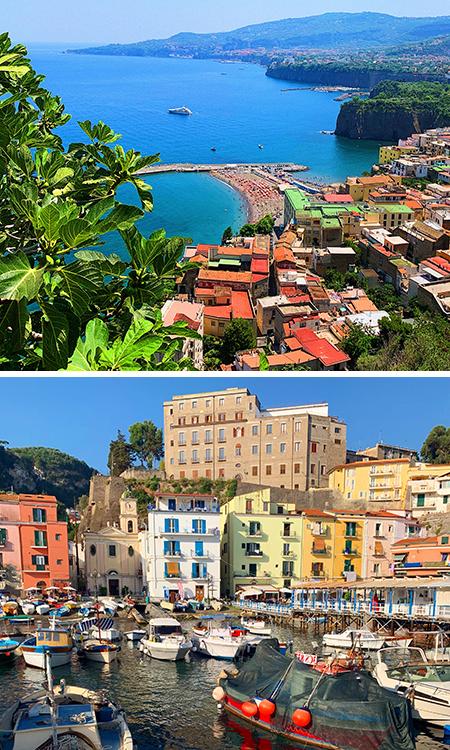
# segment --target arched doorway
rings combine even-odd
[[[108,595],[117,597],[120,596],[120,581],[119,576],[117,572],[113,570],[108,573],[107,577]]]

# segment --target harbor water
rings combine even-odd
[[[291,84],[266,77],[264,67],[251,64],[228,64],[207,60],[62,55],[65,45],[29,48],[34,68],[47,76],[46,87],[61,96],[73,120],[64,129],[66,142],[85,139],[76,123],[81,120],[104,121],[123,135],[123,144],[147,154],[160,153],[163,162],[221,163],[290,162],[309,165],[307,176],[325,181],[336,180],[368,170],[376,159],[378,143],[347,140],[320,133],[334,128],[340,105],[336,100],[337,92],[316,92],[308,89],[285,91]],[[196,242],[219,242],[225,227],[230,225],[237,230],[246,220],[242,198],[227,186],[206,175],[153,175],[150,181],[154,190],[155,210],[145,221],[145,232],[164,226],[168,233],[190,237]],[[168,108],[187,105],[194,114],[189,117],[169,115]]]
[[[211,694],[225,662],[195,657],[185,662],[158,662],[142,655],[138,648],[124,640],[119,660],[109,665],[79,661],[75,655],[71,665],[53,670],[55,682],[64,677],[68,684],[104,690],[126,710],[129,726],[138,750],[232,750],[292,750],[301,747],[258,731],[249,734],[246,724],[228,720],[226,714],[219,712]],[[19,655],[10,664],[0,665],[0,713],[17,698],[42,687],[44,673],[26,666]],[[312,633],[304,635],[285,627],[276,627],[272,630],[281,640],[294,640],[294,648],[308,651],[317,637]],[[417,750],[437,750],[442,747],[442,730],[419,731]],[[185,621],[182,626],[188,630],[192,623]]]

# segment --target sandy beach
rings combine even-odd
[[[276,186],[267,179],[260,175],[248,170],[236,168],[237,169],[217,170],[211,171],[211,176],[224,182],[240,193],[244,200],[247,208],[248,222],[254,223],[267,214],[271,214],[276,221],[281,217],[283,209],[283,197]]]

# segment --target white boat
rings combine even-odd
[[[44,629],[38,630],[34,636],[21,643],[20,649],[26,664],[35,668],[46,669],[46,654],[49,655],[51,668],[58,667],[70,663],[73,650],[73,641],[69,631],[62,629],[56,629],[54,622],[52,627]]]
[[[109,664],[116,660],[121,647],[114,643],[101,641],[100,639],[88,638],[83,641],[78,653],[87,660],[105,664]]]
[[[373,670],[373,674],[380,686],[391,689],[402,695],[409,697],[412,705],[413,718],[431,725],[442,727],[450,724],[450,664],[446,662],[429,662],[423,650],[415,647],[405,648],[392,647],[379,650],[376,656],[377,661]]]
[[[138,629],[130,631],[124,633],[125,638],[128,640],[132,642],[136,642],[141,641],[143,637],[144,638],[146,634],[146,630],[141,630]]]
[[[192,641],[186,638],[182,631],[180,623],[175,618],[154,618],[149,621],[149,630],[148,637],[141,640],[140,647],[144,653],[156,659],[170,661],[175,661],[184,659],[187,655],[193,646]]]
[[[47,615],[50,611],[50,605],[46,604],[39,604],[35,606],[36,612],[37,615],[43,616]]]
[[[133,750],[133,740],[123,712],[120,708],[103,696],[82,688],[66,686],[63,680],[58,687],[54,687],[49,667],[47,677],[47,690],[41,690],[15,702],[3,715],[0,721],[0,736],[8,737],[7,746],[11,750],[98,750],[102,750],[107,747],[116,750]]]
[[[113,627],[113,619],[108,617],[101,617],[95,616],[83,620],[76,625],[76,630],[79,635],[84,634],[100,640],[113,642],[122,640],[122,635],[121,631]]]
[[[20,606],[23,613],[24,614],[28,616],[35,614],[36,608],[34,604],[32,602],[19,600]]]
[[[193,114],[191,110],[188,107],[185,106],[178,108],[172,108],[168,110],[169,114],[187,116],[189,116]]]
[[[378,651],[385,643],[385,636],[381,637],[371,631],[364,629],[355,629],[349,628],[340,634],[335,633],[331,633],[323,635],[323,645],[330,648],[343,649],[348,649],[354,646],[364,650]]]
[[[252,643],[256,645],[260,640],[262,636],[245,633],[243,629],[225,625],[217,627],[213,624],[215,619],[214,617],[208,617],[208,630],[201,635],[194,635],[194,645],[193,649],[196,653],[218,659],[232,660],[241,646]]]
[[[263,620],[249,619],[243,618],[241,619],[241,623],[244,628],[251,633],[256,635],[267,636],[271,636],[271,627]]]

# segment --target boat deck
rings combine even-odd
[[[57,706],[57,713],[56,722],[58,727],[70,727],[91,725],[96,723],[96,717],[92,706],[88,704],[82,705],[65,704]],[[52,725],[52,720],[50,712],[30,716],[28,709],[21,713],[14,731],[24,731],[43,728]]]

